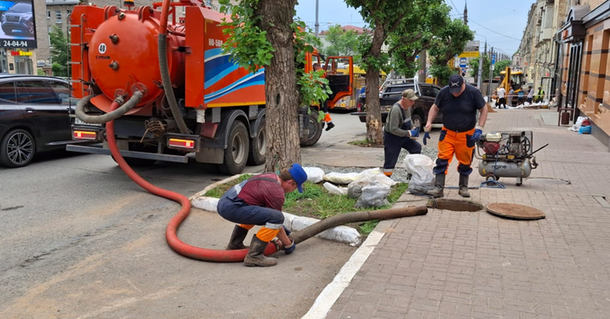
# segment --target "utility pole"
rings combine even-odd
[[[477,77],[477,87],[482,94],[482,86],[481,88],[482,80],[482,71],[484,59],[484,55],[485,53],[479,55],[479,65]],[[485,42],[485,52],[486,50],[486,46],[487,44],[485,40]]]
[[[488,100],[491,96],[491,89],[493,77],[493,70],[494,66],[493,62],[493,47],[491,47],[490,52],[490,59],[492,62],[491,64],[490,62],[489,77],[488,96]]]
[[[319,32],[319,25],[318,18],[319,4],[319,0],[316,0],[315,15],[315,36],[317,39]]]

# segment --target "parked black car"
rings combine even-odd
[[[382,86],[382,90],[380,94],[380,101],[382,122],[385,123],[388,112],[393,104],[400,100],[402,92],[407,89],[413,89],[418,97],[413,107],[412,120],[415,126],[423,127],[426,122],[428,113],[431,107],[434,103],[435,99],[441,88],[433,84],[416,82],[412,79],[402,79],[400,80],[393,80],[386,85]],[[359,104],[363,108],[357,112],[351,113],[351,115],[359,116],[360,121],[366,123],[366,107],[364,93],[359,98]],[[442,114],[440,111],[433,123],[442,123]]]
[[[16,29],[21,32],[25,35],[30,37],[34,36],[35,32],[34,20],[32,8],[32,4],[28,3],[21,3],[17,2],[10,8],[2,14],[1,23],[2,29],[6,35],[12,35]]]
[[[0,78],[0,165],[8,167],[21,167],[29,164],[36,153],[49,150],[65,148],[65,144],[57,143],[63,141],[67,143],[71,141],[71,125],[70,114],[74,106],[74,101],[71,97],[71,90],[68,82],[59,78],[29,75],[14,75],[2,74]]]

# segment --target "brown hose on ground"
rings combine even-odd
[[[349,223],[379,219],[378,220],[390,219],[423,215],[427,214],[428,208],[425,206],[420,206],[418,207],[409,207],[370,211],[362,211],[347,213],[330,217],[322,220],[299,231],[295,231],[291,235],[296,244],[304,241],[330,228]]]

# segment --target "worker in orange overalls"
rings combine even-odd
[[[325,122],[326,124],[326,131],[328,131],[336,126],[332,122],[332,120],[328,111],[328,102],[327,100],[322,102],[322,108],[325,113],[325,115],[323,125],[323,127]],[[318,63],[314,63],[313,66],[313,70],[316,71],[322,70],[322,68]],[[325,70],[322,78],[327,78],[327,74]]]
[[[455,74],[450,77],[448,85],[442,88],[428,114],[425,132],[430,132],[432,120],[436,118],[439,111],[443,113],[442,121],[443,127],[439,139],[438,148],[439,152],[433,172],[435,176],[435,187],[427,193],[434,197],[444,197],[443,191],[447,169],[454,155],[459,162],[457,169],[460,175],[459,182],[459,194],[463,197],[470,197],[468,190],[468,178],[472,171],[471,165],[474,154],[475,142],[481,139],[483,128],[486,122],[488,111],[485,100],[479,90],[463,81],[462,76]],[[481,112],[477,125],[477,111]]]
[[[248,252],[244,260],[245,266],[251,267],[255,266],[262,267],[274,266],[278,263],[275,258],[265,256],[264,252],[269,242],[277,236],[279,240],[274,242],[279,249],[283,249],[287,255],[295,251],[295,243],[283,225],[284,217],[282,210],[286,194],[296,190],[302,193],[302,185],[307,179],[307,174],[299,164],[295,163],[288,169],[281,170],[279,174],[271,173],[260,174],[252,177],[234,186],[224,193],[218,202],[217,209],[220,216],[236,224],[226,250],[242,249],[246,248],[243,242],[251,228],[255,225],[262,225],[260,229],[252,238]]]

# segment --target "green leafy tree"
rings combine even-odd
[[[420,68],[419,64],[416,58],[421,52],[430,48],[433,42],[431,41],[437,33],[441,33],[443,29],[447,27],[450,22],[449,16],[451,8],[441,0],[418,0],[413,2],[412,8],[404,18],[400,28],[390,34],[387,41],[392,66],[395,72],[409,78],[415,75]]]
[[[493,74],[495,76],[500,76],[501,74],[500,72],[505,70],[506,68],[507,67],[511,65],[511,61],[509,60],[501,60],[503,61],[498,61],[496,62],[494,67]]]
[[[483,58],[483,64],[481,82],[489,79],[489,70],[491,62],[489,58],[485,55],[482,54]],[[481,58],[473,58],[469,60],[469,65],[471,69],[474,73],[475,81],[478,82],[478,78],[479,62]]]
[[[220,11],[229,15],[231,19],[227,19],[221,24],[225,27],[224,32],[228,37],[223,46],[223,50],[230,53],[234,62],[252,72],[265,68],[266,124],[266,160],[265,171],[274,171],[279,167],[289,167],[292,163],[301,161],[299,132],[298,128],[298,107],[302,104],[309,105],[311,101],[321,101],[328,95],[319,83],[328,84],[327,80],[321,77],[323,71],[305,74],[304,69],[306,52],[313,52],[313,47],[305,43],[305,34],[306,26],[302,21],[294,21],[296,0],[275,1],[271,0],[243,0],[232,6],[229,0],[220,0]]]
[[[449,76],[458,71],[447,65],[455,55],[462,53],[467,43],[474,39],[474,32],[459,19],[454,19],[449,22],[446,28],[442,29],[440,33],[436,34],[431,40],[431,45],[429,51],[430,60],[432,65],[431,70],[431,74],[438,79],[439,83],[443,84],[447,83]]]
[[[66,36],[58,26],[54,26],[49,34],[51,46],[52,70],[54,76],[68,77],[68,62],[70,58],[69,51],[68,41]]]
[[[354,56],[354,63],[358,63],[358,57],[359,55],[356,49],[358,45],[359,37],[358,33],[356,31],[350,30],[345,31],[340,25],[334,25],[328,29],[324,38],[329,44],[324,49],[325,54],[329,56]]]
[[[383,141],[381,115],[379,99],[374,97],[378,95],[379,79],[380,71],[388,65],[389,55],[382,51],[382,47],[390,34],[400,29],[403,22],[403,17],[407,16],[412,8],[414,0],[393,1],[387,0],[346,0],[347,5],[353,7],[359,11],[363,19],[372,29],[369,35],[361,38],[363,40],[359,42],[359,50],[362,55],[362,66],[366,72],[365,81],[367,101],[367,113],[366,117],[367,133],[367,139],[377,145],[382,145]]]

